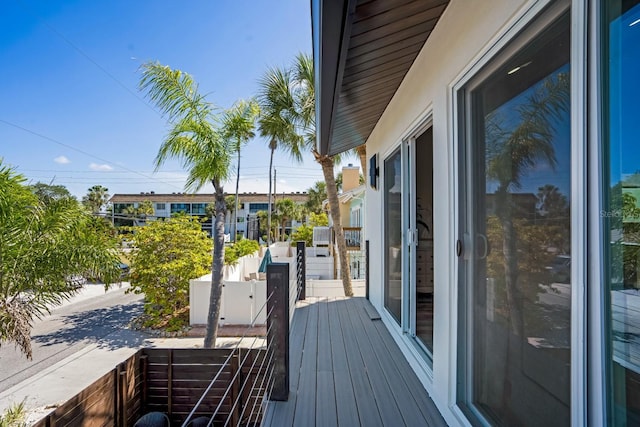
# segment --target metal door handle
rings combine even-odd
[[[478,254],[478,258],[481,259],[485,259],[488,254],[488,241],[485,235],[481,234],[477,234],[477,238],[478,236],[480,241],[481,240],[483,244],[483,251]],[[479,254],[481,253],[482,255]]]

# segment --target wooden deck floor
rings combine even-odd
[[[291,371],[289,400],[285,402],[271,402],[266,412],[265,425],[274,427],[287,426],[348,426],[446,426],[446,424],[370,303],[365,298],[311,298],[298,304],[291,327],[290,356]]]

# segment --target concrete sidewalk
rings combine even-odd
[[[29,425],[39,420],[58,406],[78,393],[143,347],[170,348],[200,348],[203,344],[203,337],[169,338],[150,337],[142,332],[122,328],[107,336],[108,341],[126,343],[143,343],[139,345],[132,345],[114,349],[113,346],[104,345],[99,342],[93,343],[7,390],[0,391],[0,414],[13,405],[24,401],[29,414],[27,421]],[[104,289],[100,290],[94,284],[74,297],[68,304],[84,299],[92,298],[104,294]],[[215,347],[228,348],[237,346],[241,338],[219,337]],[[258,347],[264,344],[264,339],[248,337],[240,343],[240,347]]]

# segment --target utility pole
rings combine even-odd
[[[277,195],[277,191],[276,187],[277,183],[277,169],[274,168],[274,180],[273,185],[274,189],[273,193],[274,197],[274,202],[271,208],[274,209],[275,207]],[[277,241],[277,233],[274,233],[274,237],[276,240],[274,241]],[[278,230],[278,227],[276,227],[276,230]]]

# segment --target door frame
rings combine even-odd
[[[600,171],[597,141],[601,122],[598,107],[588,109],[587,100],[591,106],[598,106],[598,90],[587,90],[587,84],[597,88],[599,84],[598,43],[600,32],[598,28],[600,9],[593,1],[570,0],[571,38],[570,51],[571,101],[571,244],[572,248],[571,347],[570,415],[572,426],[585,425],[587,419],[605,419],[602,408],[604,404],[602,369],[602,315],[600,283],[602,273],[597,262],[587,263],[589,248],[600,254],[601,230],[596,221],[587,222],[588,212],[594,217],[599,211],[600,192],[587,200],[588,188],[599,189],[598,173],[587,174],[588,167],[595,171]],[[504,47],[530,25],[541,11],[554,2],[553,0],[531,0],[525,4],[520,13],[507,23],[478,56],[454,78],[448,89],[448,100],[451,107],[448,124],[453,148],[450,157],[450,179],[453,189],[451,208],[455,216],[448,234],[454,251],[448,274],[452,287],[450,294],[451,329],[450,353],[458,361],[449,365],[449,401],[453,414],[466,425],[469,421],[460,404],[461,385],[465,384],[461,377],[466,370],[460,366],[468,363],[465,352],[468,345],[468,325],[464,324],[466,305],[464,288],[466,284],[463,272],[465,253],[470,247],[461,234],[461,222],[465,220],[463,209],[466,195],[463,169],[467,163],[463,147],[468,136],[467,114],[461,100],[470,81],[489,71],[491,63]],[[462,240],[464,250],[461,256],[456,256],[456,243]],[[587,360],[587,350],[597,350],[591,359]],[[587,376],[597,386],[587,389]],[[587,294],[587,279],[598,283],[591,283]],[[587,326],[587,313],[593,321]],[[587,296],[592,308],[588,309]],[[587,336],[596,338],[588,342]]]

